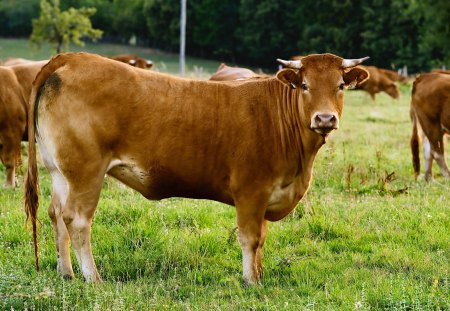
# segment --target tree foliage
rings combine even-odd
[[[329,52],[351,58],[370,56],[370,64],[393,69],[407,65],[412,72],[443,66],[450,67],[450,2],[446,0],[332,0],[328,1],[306,0],[299,1],[289,0],[188,0],[187,5],[186,53],[191,55],[262,66],[275,66],[275,57],[288,58],[294,55]],[[93,27],[104,30],[103,40],[127,42],[134,36],[140,44],[171,51],[179,51],[179,34],[180,0],[64,0],[61,4],[60,16],[64,12],[72,12],[71,7],[81,10],[86,18],[74,18],[85,27],[90,17]],[[1,0],[0,5],[0,36],[24,36],[31,32],[31,19],[37,17],[39,0]],[[69,14],[63,18],[54,19],[49,13],[43,13],[47,22],[40,26],[38,40],[56,41],[60,25],[67,27]],[[78,43],[91,32],[86,32],[77,37]],[[97,8],[97,14],[92,13],[82,7]],[[72,38],[67,33],[64,38]],[[52,3],[58,0],[46,0]],[[48,6],[40,10],[49,10]]]
[[[81,38],[88,38],[94,41],[101,37],[103,31],[93,28],[89,17],[96,13],[96,8],[87,8],[83,7],[78,9],[72,7],[65,11],[61,11],[59,0],[41,0],[40,5],[41,13],[38,19],[32,20],[33,30],[30,38],[32,42],[38,45],[45,41],[54,44],[56,53],[60,53],[62,49],[67,49],[69,43],[74,43],[81,46],[85,45]]]

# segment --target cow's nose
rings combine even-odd
[[[330,124],[334,122],[335,122],[336,118],[335,115],[331,114],[317,114],[315,117],[317,123],[322,124],[320,123],[326,124]]]
[[[334,129],[338,129],[339,121],[337,115],[333,113],[315,113],[312,118],[311,123],[311,128],[314,129],[318,129],[322,130],[320,132],[324,131],[329,132]]]

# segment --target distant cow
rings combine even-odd
[[[421,129],[425,167],[425,180],[430,181],[432,178],[432,166],[433,158],[437,162],[444,176],[450,178],[450,172],[446,163],[445,157],[444,134],[450,134],[450,74],[429,73],[427,74],[422,74],[416,78],[413,84],[410,114],[412,120],[413,126],[410,143],[411,147],[414,171],[416,178],[420,173],[419,143],[418,130],[419,125]]]
[[[132,54],[121,54],[123,55],[118,55],[111,57],[110,58],[114,60],[129,64],[130,65],[139,68],[145,69],[149,69],[153,66],[153,62],[149,60],[144,59]]]
[[[19,65],[9,66],[0,66],[0,158],[3,164],[6,168],[6,185],[12,187],[16,186],[15,172],[17,155],[20,155],[20,144],[23,139],[26,140],[27,134],[26,128],[27,124],[27,120],[28,102],[31,92],[32,83],[36,75],[41,68],[47,61],[41,61],[37,62],[29,61]]]
[[[397,99],[400,97],[400,93],[399,89],[397,85],[389,76],[385,71],[381,69],[374,66],[360,66],[364,69],[369,72],[370,76],[368,80],[361,84],[355,87],[355,90],[363,90],[369,93],[372,99],[375,100],[375,95],[380,92],[384,92],[391,96],[392,98]]]
[[[276,77],[228,82],[191,80],[154,72],[138,70],[96,55],[80,53],[56,55],[39,73],[33,85],[29,123],[29,164],[26,185],[26,211],[32,221],[37,268],[38,264],[36,235],[37,195],[36,139],[44,162],[52,177],[52,200],[48,210],[56,234],[58,271],[63,277],[74,277],[70,259],[69,236],[82,272],[87,281],[101,281],[91,251],[91,225],[106,172],[150,199],[177,197],[198,198],[216,200],[236,207],[239,238],[243,255],[243,275],[247,283],[257,283],[262,273],[262,250],[268,233],[268,222],[280,220],[290,213],[305,194],[311,182],[313,162],[318,151],[331,131],[338,128],[342,111],[345,85],[363,82],[369,74],[362,68],[352,68],[366,59],[347,60],[331,54],[310,55],[299,61],[279,61],[289,67],[278,72]]]
[[[32,63],[36,61],[22,58],[9,58],[0,65],[5,66],[12,66],[20,64]]]
[[[218,70],[211,76],[209,80],[214,81],[227,81],[240,80],[244,80],[252,78],[260,78],[264,77],[265,78],[270,76],[255,73],[250,69],[239,67],[232,67],[225,65],[223,62],[218,68]]]
[[[390,70],[388,69],[378,68],[381,72],[388,76],[392,81],[397,82],[405,83],[408,81],[408,77],[403,75],[396,71]]]

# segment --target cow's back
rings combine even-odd
[[[176,196],[213,199],[232,204],[230,185],[234,174],[248,175],[248,179],[256,178],[261,171],[248,171],[248,167],[258,167],[258,162],[263,168],[276,154],[272,146],[276,140],[273,119],[273,113],[268,102],[261,99],[268,97],[253,86],[260,81],[228,83],[189,80],[158,73],[141,71],[120,63],[100,57],[73,55],[67,57],[63,64],[46,78],[41,92],[45,101],[39,103],[37,124],[39,130],[56,139],[67,137],[81,145],[90,144],[90,150],[96,150],[91,154],[106,155],[105,162],[119,164],[108,173],[127,183],[131,179],[138,179],[131,186],[149,198]],[[59,158],[64,158],[64,154],[70,152],[71,148],[60,143]],[[65,115],[70,115],[71,123],[60,123]],[[265,174],[275,168],[266,167]],[[279,82],[273,79],[271,83],[280,86]],[[91,123],[103,126],[90,127]],[[58,134],[51,133],[58,127]]]
[[[443,125],[449,130],[450,128],[450,75],[439,73],[430,73],[426,74],[422,74],[416,78],[413,84],[411,103],[415,110],[425,114],[431,119],[440,118]]]

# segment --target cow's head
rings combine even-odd
[[[356,66],[368,58],[354,59],[346,59],[330,54],[314,54],[301,58],[300,60],[286,61],[278,59],[279,62],[286,67],[277,73],[277,78],[290,87],[299,90],[300,101],[300,114],[305,125],[313,131],[325,137],[330,132],[339,127],[339,121],[343,108],[343,98],[345,88],[352,87],[363,82],[369,77],[369,73],[365,70]]]
[[[398,99],[400,96],[400,92],[398,87],[396,83],[392,81],[390,81],[385,87],[384,91],[393,98],[396,99]]]

